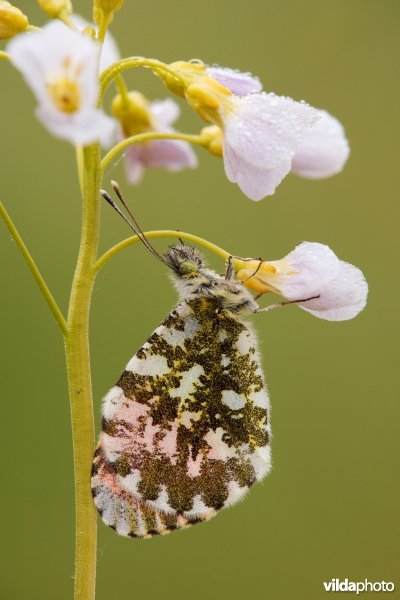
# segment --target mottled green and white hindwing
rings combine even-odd
[[[92,484],[95,502],[106,524],[115,527],[120,534],[142,536],[159,533],[208,519],[220,509],[234,504],[258,481],[268,473],[270,466],[268,395],[259,362],[255,336],[247,324],[231,312],[219,310],[217,300],[212,297],[198,296],[181,301],[128,364],[117,383],[105,397],[103,412],[103,428],[95,460]]]

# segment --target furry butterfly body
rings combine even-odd
[[[173,279],[180,296],[180,302],[128,363],[117,383],[105,397],[103,408],[103,428],[93,462],[92,487],[95,504],[104,522],[122,535],[134,537],[148,537],[207,520],[220,510],[239,501],[255,482],[263,478],[270,470],[269,425],[269,403],[253,331],[242,317],[258,310],[258,305],[242,283],[223,277],[204,267],[201,256],[192,247],[173,246],[164,259],[173,272]]]

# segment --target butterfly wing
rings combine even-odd
[[[130,361],[116,385],[105,397],[103,412],[103,431],[100,437],[92,486],[96,504],[106,524],[116,527],[119,533],[127,535],[128,528],[126,516],[117,524],[119,514],[132,514],[130,532],[139,537],[184,526],[210,518],[220,509],[238,501],[255,482],[263,478],[270,469],[268,399],[265,383],[259,364],[255,337],[247,325],[235,316],[219,312],[213,298],[198,297],[192,300],[181,302]],[[144,510],[145,516],[137,517]]]

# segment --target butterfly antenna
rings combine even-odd
[[[122,205],[132,220],[135,232],[146,247],[153,255],[165,264],[169,265],[168,264],[162,255],[160,255],[157,251],[151,244],[147,238],[123,197],[121,191],[117,182],[112,179],[111,184]]]
[[[110,196],[105,190],[100,190],[101,195],[123,219],[134,232],[147,249],[158,259],[165,264],[169,266],[164,257],[159,254],[153,247],[149,242],[146,237],[143,233],[141,229],[137,225],[136,219],[133,218],[134,224],[132,224]],[[119,198],[121,198],[120,194],[117,194]],[[124,202],[121,203],[125,206]],[[131,215],[130,211],[127,212]]]

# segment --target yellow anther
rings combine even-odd
[[[75,80],[63,76],[52,81],[48,86],[48,90],[55,106],[60,111],[68,113],[74,113],[80,108],[80,90]]]
[[[29,26],[29,22],[28,19],[21,10],[12,5],[8,2],[4,1],[0,1],[0,40],[8,39],[21,32],[26,30]]]

